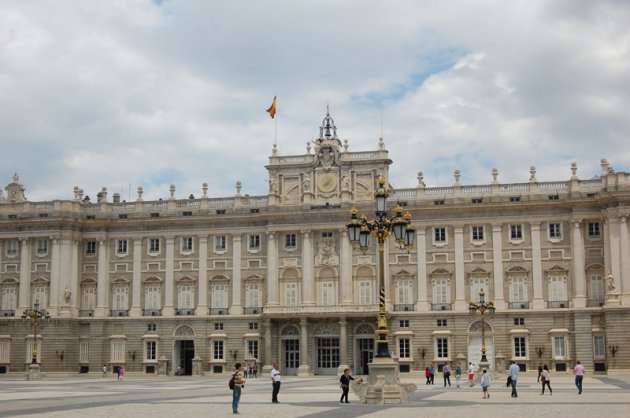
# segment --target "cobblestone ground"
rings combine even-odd
[[[518,384],[519,398],[511,398],[503,377],[497,377],[491,386],[489,399],[482,399],[481,387],[444,387],[440,385],[424,386],[424,379],[403,377],[403,381],[416,383],[419,387],[408,405],[363,405],[351,393],[350,404],[339,404],[340,392],[336,377],[284,377],[278,404],[271,404],[271,384],[268,378],[249,379],[243,390],[239,413],[257,417],[379,417],[398,418],[423,416],[430,417],[452,417],[462,414],[475,417],[496,417],[525,418],[562,416],[583,417],[602,417],[625,416],[630,409],[630,373],[607,376],[585,377],[583,394],[578,395],[570,375],[552,376],[553,395],[540,395],[540,388],[534,375],[523,375]],[[148,378],[131,376],[120,382],[111,377],[57,378],[50,377],[38,382],[27,382],[16,377],[0,377],[0,417],[62,417],[66,418],[107,417],[212,417],[231,416],[231,393],[227,386],[228,377],[166,377]]]

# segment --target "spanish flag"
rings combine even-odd
[[[276,111],[276,97],[275,95],[273,101],[271,105],[266,111],[266,113],[267,111],[272,119],[276,118],[275,117]]]

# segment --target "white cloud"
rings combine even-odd
[[[578,175],[586,179],[599,172],[599,159],[606,156],[617,171],[630,171],[630,153],[626,145],[630,124],[630,5],[623,1],[530,1],[526,2],[464,1],[440,4],[410,1],[385,2],[369,1],[246,1],[228,2],[180,1],[26,2],[15,0],[4,3],[0,15],[0,184],[6,184],[17,170],[31,200],[70,198],[75,184],[93,196],[104,186],[125,195],[143,185],[146,199],[168,197],[168,185],[177,184],[177,196],[201,195],[201,183],[208,182],[212,196],[232,195],[237,180],[243,181],[243,193],[262,194],[267,192],[265,165],[274,140],[274,124],[264,111],[278,94],[278,147],[283,154],[305,153],[306,142],[315,137],[328,103],[340,133],[354,151],[375,149],[382,129],[393,163],[390,181],[398,187],[414,187],[417,171],[423,170],[427,185],[451,185],[455,168],[460,170],[463,183],[488,183],[492,167],[499,169],[499,182],[528,181],[530,164],[537,166],[539,180],[569,179],[571,161],[578,161]]]

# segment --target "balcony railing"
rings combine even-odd
[[[94,310],[92,309],[82,309],[84,310],[79,310],[79,317],[93,317],[94,315]]]
[[[452,310],[452,303],[432,303],[431,306],[431,310],[434,311],[448,311]]]
[[[176,309],[175,311],[175,315],[179,315],[183,316],[190,315],[194,315],[194,309],[188,308],[184,309]]]
[[[602,299],[590,299],[588,300],[587,301],[587,307],[602,307],[605,305],[605,301]]]
[[[414,304],[394,304],[394,311],[414,311]]]
[[[15,310],[0,310],[0,316],[3,317],[14,317],[15,315]]]
[[[508,309],[529,309],[529,302],[508,302]]]
[[[266,314],[290,314],[301,313],[318,314],[341,313],[374,313],[378,312],[378,304],[372,304],[370,305],[342,305],[320,306],[305,306],[301,305],[289,306],[268,306],[264,308]]]
[[[558,308],[562,309],[565,308],[569,308],[569,304],[568,301],[548,301],[547,304],[548,308]]]
[[[245,307],[244,309],[244,313],[247,314],[262,314],[263,310],[263,307]]]
[[[209,314],[212,315],[226,315],[229,313],[229,309],[226,307],[224,308],[209,308]]]
[[[129,316],[129,310],[110,310],[110,317],[125,317]]]
[[[162,309],[143,309],[142,314],[144,316],[160,316],[162,315],[161,310]]]

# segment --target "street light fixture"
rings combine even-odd
[[[41,320],[48,321],[50,318],[50,314],[45,310],[40,310],[39,307],[40,305],[38,300],[36,300],[33,309],[25,309],[22,314],[21,318],[24,320],[29,319],[33,328],[33,339],[32,360],[31,364],[37,364],[37,331],[40,326]]]
[[[470,315],[475,316],[477,312],[479,312],[481,320],[482,325],[481,329],[482,347],[482,353],[481,362],[486,363],[488,362],[486,355],[485,334],[485,318],[486,314],[492,315],[495,311],[495,307],[493,302],[485,302],[485,294],[482,288],[479,293],[479,304],[472,301],[469,304],[469,309]]]
[[[414,245],[415,230],[410,224],[411,214],[402,215],[402,207],[396,206],[394,217],[388,218],[387,213],[387,200],[389,193],[385,188],[385,179],[379,175],[377,191],[373,193],[376,201],[376,219],[369,221],[365,215],[358,217],[356,208],[351,209],[351,219],[347,226],[349,239],[352,244],[359,247],[365,255],[370,245],[370,236],[373,235],[377,238],[379,254],[379,311],[378,328],[376,332],[378,336],[376,353],[375,358],[391,358],[388,346],[388,338],[389,332],[388,327],[385,301],[384,268],[384,243],[392,232],[397,243],[402,248],[408,248]]]

